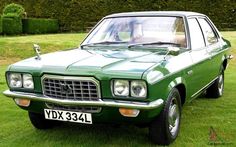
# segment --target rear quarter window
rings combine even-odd
[[[202,29],[204,35],[206,40],[206,44],[209,45],[210,45],[214,44],[218,42],[218,39],[216,34],[211,26],[208,21],[204,18],[200,18],[198,19]]]

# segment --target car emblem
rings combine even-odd
[[[71,86],[63,83],[60,83],[60,85],[62,93],[67,94],[71,94],[72,93],[72,89]]]

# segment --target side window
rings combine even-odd
[[[201,18],[199,18],[199,22],[202,28],[204,35],[205,36],[207,45],[210,45],[215,43],[219,41],[218,40],[217,37],[212,28],[206,20],[207,19]]]
[[[190,32],[190,38],[191,44],[193,51],[194,49],[198,49],[206,46],[205,45],[205,44],[202,32],[200,27],[199,24],[195,18],[192,18],[188,19],[189,30]]]

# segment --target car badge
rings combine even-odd
[[[67,94],[71,94],[72,93],[72,89],[71,86],[63,83],[60,83],[61,91],[62,93]]]

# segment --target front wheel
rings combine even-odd
[[[149,127],[149,134],[151,141],[157,144],[162,145],[168,145],[175,140],[178,134],[180,126],[181,112],[181,98],[179,92],[176,88],[173,88],[168,97],[164,106],[164,108],[158,117],[152,121]]]
[[[40,114],[32,112],[28,112],[28,113],[31,123],[35,128],[40,129],[49,129],[56,125],[56,122],[54,121],[45,119],[43,114]]]
[[[222,71],[219,75],[218,77],[214,82],[206,91],[206,96],[210,98],[218,98],[222,96],[223,95],[224,87],[224,72]]]

